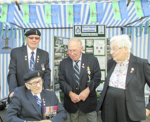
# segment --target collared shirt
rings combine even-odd
[[[27,49],[28,59],[29,69],[30,67],[30,59],[32,55],[31,53],[32,51],[28,46],[27,44]],[[36,54],[37,48],[33,51],[34,53],[34,63],[36,59]]]
[[[129,62],[130,55],[125,61],[121,63],[117,63],[113,72],[110,78],[109,85],[109,86],[123,89],[126,89],[126,81],[127,73]]]
[[[77,60],[79,60],[78,64],[79,68],[79,73],[81,70],[81,65],[82,53],[81,54],[81,55],[79,59]],[[73,67],[74,67],[76,63],[73,59]]]
[[[40,99],[41,99],[41,97],[40,93],[35,95]],[[31,92],[33,95],[34,97],[35,94]]]

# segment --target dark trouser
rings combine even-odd
[[[126,106],[125,94],[125,90],[117,88],[111,87],[109,87],[104,101],[102,109],[102,116],[101,114],[103,122],[141,122],[139,121],[132,121],[129,117]]]

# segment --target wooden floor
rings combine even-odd
[[[7,122],[5,120],[6,113],[6,109],[2,111],[0,111],[0,115],[3,121],[3,122]],[[79,122],[86,122],[86,120],[85,116],[81,113],[80,117],[79,118]],[[102,122],[100,115],[100,111],[98,114],[98,122]],[[148,117],[147,118],[147,119],[141,122],[150,122],[150,116]],[[0,122],[1,122],[1,121],[0,120]]]

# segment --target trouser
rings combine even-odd
[[[102,108],[102,114],[101,112],[102,120],[104,122],[141,122],[139,121],[132,121],[129,117],[127,110],[125,97],[125,90],[117,88],[111,87],[109,87],[107,92],[105,98]]]
[[[64,122],[81,122],[79,120],[79,116],[80,110],[79,110],[75,113],[68,113],[67,111],[68,117],[68,119]],[[97,112],[96,111],[92,111],[94,112],[86,113],[85,114],[87,121],[88,122],[97,122]]]

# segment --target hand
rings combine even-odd
[[[79,98],[84,101],[86,100],[89,95],[90,91],[89,87],[86,88],[86,89],[82,91],[79,95]]]
[[[146,116],[147,118],[150,114],[150,110],[146,109]]]
[[[9,96],[10,99],[13,95],[15,93],[13,92],[12,92]]]
[[[42,121],[38,121],[41,122],[53,122],[50,120],[40,120]]]
[[[80,101],[79,97],[80,96],[74,93],[75,92],[70,91],[69,94],[70,97],[72,102],[75,103],[79,102]]]

